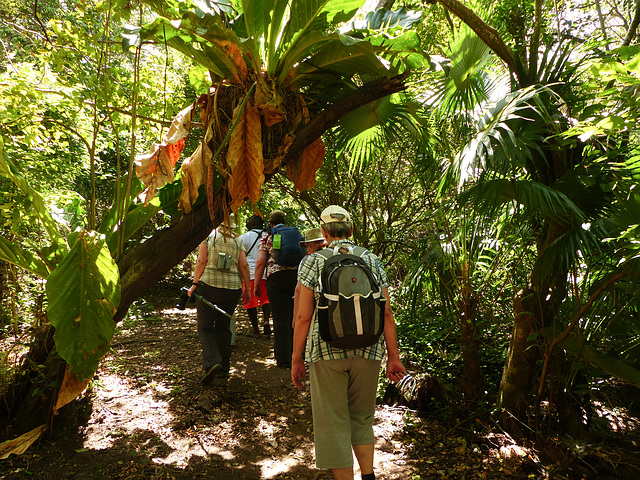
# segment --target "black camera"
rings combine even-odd
[[[187,302],[191,303],[195,303],[196,301],[195,293],[191,296],[188,295],[188,290],[186,287],[182,287],[181,292],[182,292],[179,300],[176,306],[177,310],[185,310]]]

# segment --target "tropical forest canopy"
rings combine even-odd
[[[183,261],[214,226],[234,215],[241,226],[251,214],[282,207],[300,228],[314,227],[320,211],[329,203],[341,204],[353,213],[356,241],[382,256],[389,270],[403,356],[419,370],[433,372],[458,390],[469,409],[496,404],[508,429],[521,434],[540,427],[542,401],[566,404],[578,389],[591,389],[603,379],[640,386],[639,272],[640,166],[638,124],[640,76],[639,3],[630,1],[387,1],[341,0],[34,2],[17,0],[0,5],[0,275],[0,325],[5,336],[47,331],[27,346],[49,339],[64,366],[45,384],[53,397],[63,384],[71,399],[81,391],[107,350],[116,325],[136,299]],[[20,388],[0,385],[9,410],[16,410],[40,384],[45,361],[20,363],[9,356],[28,352],[17,348],[0,359]]]

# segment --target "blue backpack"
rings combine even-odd
[[[269,229],[268,233],[273,236],[273,257],[276,264],[283,266],[297,266],[306,254],[305,249],[299,245],[299,242],[305,240],[297,227],[293,226],[279,225]]]

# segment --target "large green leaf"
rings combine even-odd
[[[397,11],[393,11],[383,8],[377,10],[373,12],[369,12],[364,19],[365,24],[363,28],[386,31],[399,28],[402,29],[406,29],[410,28],[419,22],[422,16],[422,12],[418,11],[409,11],[403,7]]]
[[[218,42],[231,42],[241,46],[242,44],[237,36],[231,29],[227,28],[217,16],[206,14],[200,17],[192,12],[186,12],[181,19],[172,21],[163,17],[157,17],[153,22],[142,27],[130,26],[125,26],[125,34],[123,44],[125,50],[131,45],[137,45],[141,41],[149,39],[160,39],[166,42],[170,46],[193,59],[198,63],[222,78],[231,78],[238,73],[238,68],[229,58]]]
[[[323,77],[329,76],[329,82],[333,83],[340,78],[349,79],[353,76],[354,72],[358,72],[362,75],[370,75],[375,78],[389,72],[374,53],[373,47],[369,42],[357,40],[351,37],[333,35],[318,51],[309,58],[297,69],[291,83],[297,86],[321,81]]]
[[[251,52],[251,60],[254,64],[254,69],[259,70],[260,58],[264,62],[267,71],[271,72],[275,66],[275,53],[278,43],[281,39],[282,30],[289,4],[289,0],[265,0],[261,1],[247,0],[241,0],[243,13],[236,23],[241,19],[244,30],[235,26],[234,31],[239,35],[248,39],[244,41]],[[258,43],[261,47],[261,54],[257,55],[253,50]]]
[[[305,58],[298,53],[306,50],[298,45],[298,43],[307,43],[308,36],[318,32],[326,31],[331,26],[350,20],[360,7],[364,4],[364,0],[292,0],[290,18],[284,29],[283,36],[277,55],[279,63],[269,74],[277,73],[280,83],[288,73],[289,68],[280,64],[291,65]]]
[[[43,278],[47,278],[50,272],[46,263],[31,253],[15,243],[10,241],[5,238],[0,236],[0,260],[6,261],[31,272]]]
[[[49,276],[46,289],[48,301],[48,318],[56,330],[54,338],[58,354],[70,365],[72,373],[76,374],[81,381],[92,376],[97,369],[100,358],[106,353],[115,329],[115,323],[112,317],[119,303],[120,293],[119,274],[117,266],[111,257],[103,239],[94,232],[78,232],[77,238],[68,254]]]

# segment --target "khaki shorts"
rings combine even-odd
[[[316,461],[317,467],[323,469],[338,469],[353,467],[352,445],[365,445],[374,443],[373,425],[377,387],[381,363],[381,360],[368,360],[357,355],[346,359],[322,360],[310,363],[310,378]]]

